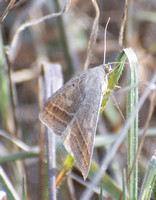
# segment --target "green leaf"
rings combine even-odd
[[[39,153],[37,149],[37,151],[35,150],[27,152],[22,151],[20,152],[14,153],[1,157],[0,158],[0,164],[2,163],[11,162],[9,161],[23,160],[27,158],[31,158],[38,157]]]
[[[155,194],[156,180],[156,155],[155,155],[153,156],[152,157],[152,158],[150,162],[145,176],[141,189],[139,200],[150,200],[152,192],[153,190],[154,199],[156,199],[155,195],[156,193]]]
[[[7,194],[7,196],[8,196],[10,200],[20,200],[20,199],[13,186],[6,174],[2,167],[0,165],[0,184],[3,188]]]
[[[99,200],[103,200],[103,196],[102,198],[103,194],[103,185],[101,181],[101,187],[100,191]]]
[[[138,114],[137,114],[132,122],[128,132],[127,139],[127,164],[128,172],[129,174],[132,167],[135,156],[137,152],[138,146]],[[130,75],[128,83],[128,86],[131,87],[138,84],[137,68],[137,64],[138,65],[136,56],[133,51],[133,50],[129,48],[124,50],[127,56],[129,62],[130,70]],[[138,104],[138,87],[136,87],[131,89],[127,92],[127,94],[126,113],[128,118],[131,113],[136,105]],[[130,199],[137,199],[137,194],[138,186],[137,188],[138,174],[138,167],[137,160],[134,168],[130,177],[129,189],[129,193]]]
[[[124,167],[123,171],[122,182],[123,187],[122,200],[126,200],[126,171]]]
[[[56,186],[57,186],[61,183],[63,179],[66,175],[67,173],[73,165],[74,163],[74,159],[69,153],[60,171],[59,172],[58,176],[57,174],[56,182]]]

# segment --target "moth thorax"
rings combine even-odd
[[[112,71],[111,65],[109,64],[105,65],[105,68],[104,69],[106,74],[107,74]]]

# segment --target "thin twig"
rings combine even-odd
[[[91,57],[93,50],[94,47],[96,42],[98,31],[98,27],[100,12],[96,1],[94,0],[92,0],[92,2],[96,12],[96,16],[94,20],[92,28],[90,37],[88,45],[87,53],[87,57],[84,65],[84,70],[87,70],[88,67],[90,62]]]
[[[25,151],[31,151],[31,148],[20,140],[16,139],[17,138],[12,137],[9,135],[7,134],[9,133],[7,133],[3,130],[0,129],[0,136],[5,138],[12,142],[13,143],[19,148]]]
[[[41,122],[40,121],[39,132],[39,146],[40,150],[39,155],[39,169],[38,173],[39,177],[38,190],[38,199],[42,199],[41,200],[43,199],[42,185],[43,187],[43,161],[44,155],[43,157],[44,151],[44,144],[43,131],[43,127]],[[39,92],[38,99],[40,108],[41,106],[41,97],[42,93],[41,86],[44,85],[40,83],[43,81],[43,78],[39,78],[38,83]]]
[[[107,45],[106,37],[107,29],[110,19],[110,17],[109,17],[106,24],[104,34],[104,52],[103,65],[105,65],[106,61],[106,43]]]
[[[12,8],[16,8],[23,4],[24,3],[26,3],[24,2],[28,0],[19,0],[19,1],[15,3],[12,7]]]
[[[10,10],[14,4],[16,0],[10,0],[10,1],[6,9],[0,19],[0,24],[1,24]]]
[[[125,123],[125,118],[120,108],[119,107],[118,103],[115,98],[113,94],[111,94],[111,96],[115,104],[115,105],[119,112],[121,116],[121,117]]]
[[[72,180],[70,176],[67,176],[67,180],[68,188],[71,199],[72,200],[76,200],[76,194],[75,196],[76,192],[74,186],[73,180]]]
[[[126,21],[127,15],[127,11],[129,0],[125,0],[125,4],[123,12],[123,16],[120,28],[119,39],[119,44],[122,48],[123,44],[123,35]]]
[[[128,86],[121,89],[117,91],[113,91],[114,96],[116,94],[125,93],[127,91],[137,87],[146,86],[150,87],[151,90],[156,90],[156,85],[154,84],[152,84],[148,82],[142,81],[144,82],[137,83],[139,84],[135,84],[132,86]]]

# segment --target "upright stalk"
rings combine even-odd
[[[138,113],[133,120],[130,127],[128,131],[127,140],[127,159],[128,175],[133,165],[133,161],[134,161],[138,146]],[[136,200],[137,198],[137,191],[138,169],[138,161],[136,160],[135,166],[131,174],[129,181],[129,195],[130,199]],[[126,109],[127,118],[129,117],[132,112],[134,108],[138,103],[138,87],[136,87],[128,91],[127,96],[127,107],[126,105],[127,111]],[[130,72],[128,84],[130,87],[134,85],[138,84],[137,70],[136,65],[136,61],[135,64],[133,63],[130,64]],[[133,52],[130,52],[126,55],[129,56],[134,56]]]

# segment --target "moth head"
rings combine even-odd
[[[104,67],[105,74],[108,75],[112,72],[112,69],[111,64],[107,63],[109,64],[105,64]]]

